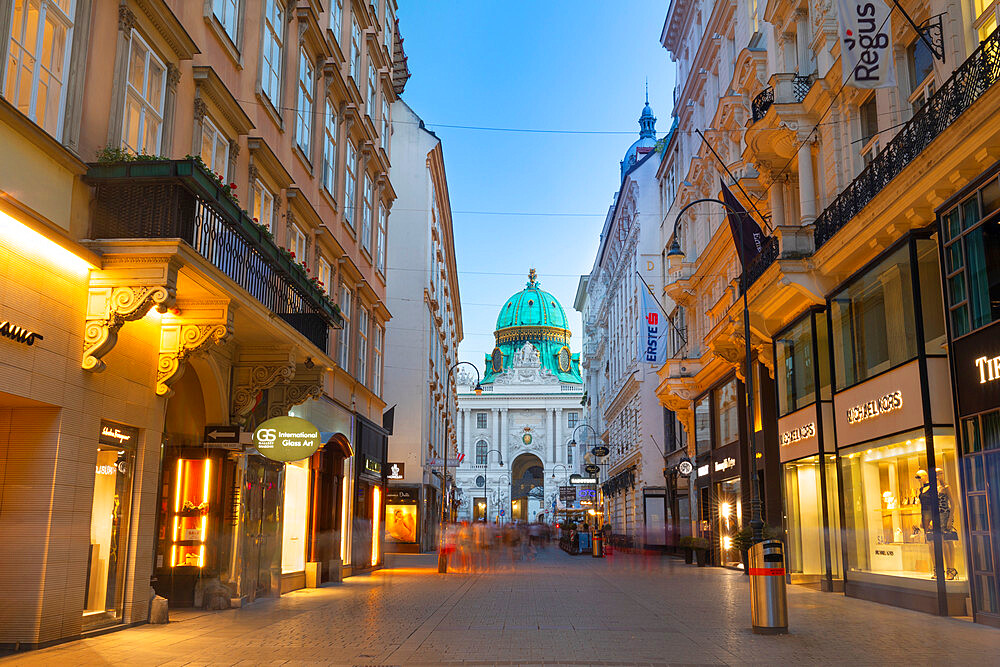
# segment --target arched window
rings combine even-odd
[[[480,440],[476,442],[476,465],[487,465],[487,453],[488,445],[485,440]]]

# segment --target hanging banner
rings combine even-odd
[[[840,27],[840,38],[843,80],[846,85],[868,89],[896,86],[892,49],[889,15],[892,9],[882,0],[871,0],[867,2],[855,0],[836,0]]]
[[[641,307],[639,327],[639,361],[654,364],[663,364],[666,359],[666,323],[664,315],[647,288],[643,284],[640,288],[641,294]]]

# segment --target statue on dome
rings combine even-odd
[[[515,354],[513,361],[514,366],[519,367],[536,368],[540,366],[540,355],[538,351],[531,342],[526,342],[524,346]]]

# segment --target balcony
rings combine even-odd
[[[753,99],[751,103],[752,122],[755,123],[764,118],[767,112],[774,103],[784,104],[801,103],[808,94],[815,79],[812,75],[801,75],[791,73],[787,74],[777,74],[772,77],[774,84],[766,88]]]
[[[994,31],[964,63],[956,69],[942,86],[868,165],[834,200],[815,221],[814,238],[815,249],[819,248],[856,216],[908,165],[915,160],[930,143],[950,126],[984,94],[1000,77],[1000,31]]]
[[[95,239],[181,239],[264,306],[299,332],[326,354],[329,328],[342,328],[343,322],[338,309],[309,278],[302,267],[282,252],[265,232],[230,197],[223,186],[194,159],[143,161],[107,164],[91,164],[85,179],[96,191],[91,236]]]

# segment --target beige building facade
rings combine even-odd
[[[250,0],[181,1],[3,0],[0,4],[0,133],[5,159],[0,167],[0,478],[0,530],[4,536],[0,644],[22,648],[45,645],[111,626],[145,622],[154,593],[167,598],[171,606],[227,607],[380,566],[387,430],[382,426],[385,341],[387,217],[395,196],[389,177],[392,108],[408,77],[392,2]],[[261,421],[286,414],[306,418],[323,433],[323,448],[305,461],[283,464],[258,456],[246,436]]]

